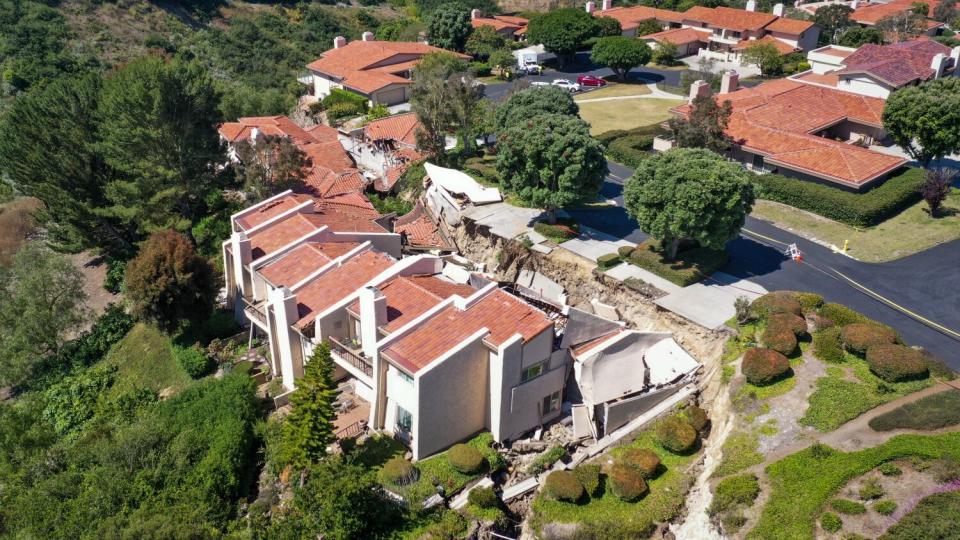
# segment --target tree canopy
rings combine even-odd
[[[552,223],[554,209],[592,200],[596,197],[604,178],[608,171],[601,144],[590,136],[588,125],[578,117],[558,114],[540,114],[515,123],[500,134],[497,145],[497,169],[502,178],[502,186],[528,204],[545,209]]]
[[[619,36],[601,37],[593,47],[591,54],[591,60],[596,63],[610,67],[621,81],[625,80],[630,69],[643,65],[650,61],[652,54],[650,47],[644,42],[633,37]]]
[[[624,187],[625,206],[629,215],[635,219],[642,230],[660,241],[669,259],[675,258],[680,241],[687,239],[694,240],[702,246],[720,250],[724,248],[726,242],[736,237],[753,205],[754,197],[750,176],[741,166],[705,149],[690,149],[676,148],[643,161]]]
[[[814,15],[813,22],[821,28],[818,45],[826,45],[830,43],[835,43],[843,29],[852,25],[849,16],[854,10],[845,4],[833,4],[824,6],[816,10]]]
[[[652,19],[646,19],[639,22],[635,35],[640,37],[656,33],[663,31],[663,26],[656,19],[650,18]]]
[[[235,144],[235,150],[239,160],[238,173],[246,192],[253,202],[264,199],[274,194],[302,185],[306,175],[307,157],[297,145],[287,137],[269,135],[260,137],[254,144],[246,139]]]
[[[718,153],[724,152],[730,148],[730,139],[725,132],[732,110],[732,106],[728,100],[720,103],[711,96],[699,96],[693,100],[689,113],[684,117],[675,117],[668,120],[667,126],[673,137],[676,146],[683,148],[705,148]]]
[[[837,44],[848,47],[858,48],[865,44],[884,44],[884,33],[874,27],[869,27],[851,26],[841,34]]]
[[[960,78],[948,77],[924,83],[918,86],[904,87],[892,93],[887,100],[882,116],[884,126],[891,138],[925,168],[932,160],[960,151]]]
[[[663,66],[671,66],[677,64],[678,62],[676,58],[678,51],[678,46],[675,44],[665,40],[661,40],[656,43],[656,47],[653,49],[651,58],[654,63]]]
[[[765,77],[779,73],[783,69],[784,59],[780,52],[773,44],[769,43],[758,42],[748,46],[742,54],[742,62],[750,64],[754,64],[758,66]]]
[[[466,42],[464,51],[482,61],[487,61],[495,51],[504,50],[508,45],[507,41],[502,34],[495,31],[493,27],[484,25],[473,30]]]
[[[597,28],[595,35],[599,37],[614,36],[618,36],[622,34],[622,28],[620,22],[615,18],[607,16],[595,17]]]
[[[450,130],[459,134],[465,149],[469,149],[475,139],[475,111],[482,97],[482,89],[474,83],[474,78],[467,73],[467,66],[464,61],[449,53],[434,53],[425,56],[414,71],[410,103],[420,122],[420,127],[416,134],[418,149],[433,157],[442,156],[445,148],[445,136]]]
[[[337,414],[334,404],[338,395],[333,377],[334,366],[329,347],[325,342],[316,346],[309,360],[305,365],[303,377],[297,381],[297,388],[290,397],[291,412],[283,421],[283,452],[282,461],[298,469],[302,469],[319,462],[327,453],[326,448],[335,442],[334,424]]]
[[[885,17],[876,22],[875,28],[889,38],[894,43],[904,41],[918,37],[926,31],[926,16],[911,11],[907,11]]]
[[[541,43],[549,51],[557,54],[561,62],[571,57],[587,38],[596,36],[598,32],[598,26],[595,18],[580,8],[565,8],[553,10],[545,14],[534,17],[528,24],[527,38],[530,43]]]
[[[473,29],[470,20],[470,9],[461,4],[457,3],[450,3],[439,6],[429,17],[427,21],[427,34],[431,45],[449,50],[462,51]]]
[[[501,132],[514,124],[524,124],[532,118],[542,114],[558,114],[570,116],[578,116],[579,108],[568,91],[554,86],[545,86],[541,87],[531,87],[512,94],[507,100],[497,107],[495,115],[495,124]]]

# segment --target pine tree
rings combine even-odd
[[[284,421],[283,438],[287,462],[297,468],[304,468],[319,461],[326,453],[326,448],[335,441],[334,422],[337,415],[334,404],[337,398],[337,391],[332,377],[334,366],[328,345],[324,343],[317,346],[305,367],[304,374],[290,398],[292,410]]]

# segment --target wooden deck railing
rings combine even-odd
[[[372,363],[367,359],[362,357],[342,343],[331,337],[329,339],[331,346],[331,351],[343,360],[361,371],[369,377],[372,377],[373,370]]]
[[[359,420],[336,432],[335,436],[339,441],[339,439],[356,437],[365,431],[367,422],[366,420]]]
[[[245,313],[261,322],[261,323],[266,324],[266,315],[257,305],[245,298],[243,299],[245,310],[244,308]],[[267,304],[263,304],[264,308]]]

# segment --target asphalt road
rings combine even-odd
[[[903,308],[960,334],[960,241],[954,241],[899,260],[876,264],[857,261],[780,229],[767,222],[748,217],[742,235],[728,244],[732,260],[722,271],[756,282],[769,290],[795,290],[816,292],[829,301],[843,304],[897,329],[908,344],[922,346],[943,360],[955,370],[960,371],[960,339],[930,327],[862,291],[836,273],[841,272],[855,282]],[[610,162],[610,172],[601,190],[604,196],[617,202],[617,207],[600,211],[574,211],[570,213],[584,225],[636,242],[642,242],[647,237],[624,211],[622,194],[623,182],[633,173],[629,168]],[[794,242],[803,254],[803,263],[795,262],[784,254],[785,246]],[[750,233],[762,235],[775,241],[760,238]]]

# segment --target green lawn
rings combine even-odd
[[[170,338],[153,326],[139,323],[120,341],[114,345],[100,364],[114,366],[118,369],[115,382],[108,392],[111,397],[119,396],[135,388],[148,388],[158,393],[170,387],[176,393],[190,385],[193,381],[173,357]]]
[[[633,530],[669,520],[676,516],[682,508],[692,477],[685,472],[687,468],[698,457],[697,453],[684,456],[674,454],[662,448],[655,440],[652,430],[645,430],[627,447],[650,448],[661,458],[662,464],[666,469],[663,473],[648,482],[650,492],[639,501],[632,503],[624,502],[604,488],[603,494],[581,505],[551,500],[539,494],[534,501],[532,522],[536,530],[540,530],[545,524],[553,522],[611,526]]]
[[[657,123],[664,121],[670,117],[669,109],[683,102],[676,100],[651,98],[619,101],[608,101],[579,103],[580,116],[591,125],[590,133],[594,135],[613,130],[625,130]]]
[[[644,84],[620,83],[612,83],[604,87],[579,94],[575,96],[574,100],[578,102],[581,101],[599,98],[618,97],[647,95],[651,93],[648,87]]]
[[[782,204],[763,200],[757,200],[751,215],[775,223],[783,228],[788,228],[805,235],[842,248],[845,240],[849,240],[849,254],[863,261],[880,262],[899,258],[928,249],[936,245],[960,238],[960,189],[953,189],[944,205],[943,217],[933,218],[928,214],[926,202],[921,201],[909,207],[899,214],[874,227],[860,229]]]
[[[931,430],[953,425],[960,424],[960,390],[948,390],[921,398],[870,420],[869,424],[871,428],[877,431],[887,431],[897,429],[908,429]]]
[[[960,432],[933,436],[904,435],[896,437],[877,447],[849,453],[816,447],[808,448],[767,466],[766,470],[771,487],[770,496],[755,527],[750,532],[747,538],[789,540],[806,540],[814,537],[816,519],[836,493],[851,480],[868,472],[886,461],[912,456],[931,458],[947,457],[960,460]]]
[[[757,434],[739,431],[731,434],[723,444],[721,462],[714,472],[712,477],[719,478],[732,474],[764,462],[764,456],[757,450],[759,442]]]

